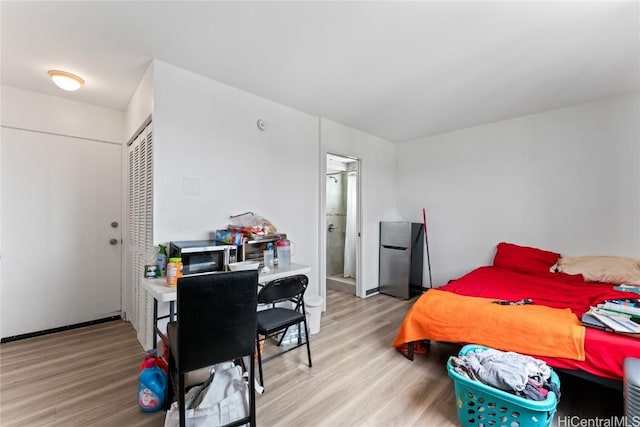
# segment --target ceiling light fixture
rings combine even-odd
[[[55,84],[62,89],[68,91],[73,91],[77,90],[84,84],[84,80],[80,77],[71,73],[63,71],[57,70],[49,70],[48,73],[52,79]]]

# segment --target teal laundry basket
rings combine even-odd
[[[451,358],[449,358],[447,365],[448,373],[454,383],[458,419],[463,427],[546,427],[550,426],[556,411],[558,399],[554,392],[549,392],[546,399],[542,401],[529,400],[486,385],[460,375],[454,370]],[[459,355],[462,356],[470,352],[478,352],[487,350],[487,347],[476,345],[467,345],[461,349]],[[559,388],[561,384],[556,373],[552,369],[550,381]]]

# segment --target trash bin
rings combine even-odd
[[[625,414],[628,420],[640,420],[640,358],[627,357],[624,360],[623,370],[624,374],[623,390]]]
[[[306,312],[308,316],[308,320],[309,324],[310,334],[315,334],[319,333],[320,329],[323,300],[322,296],[312,295],[305,295],[304,299]]]

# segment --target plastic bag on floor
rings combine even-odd
[[[306,338],[304,329],[302,326],[300,329],[295,325],[288,328],[283,339],[283,332],[279,333],[273,337],[276,342],[280,342],[280,339],[282,345],[298,344],[298,334],[300,330],[301,336],[301,343],[306,343]]]
[[[185,414],[187,427],[214,426],[224,425],[245,417],[249,415],[249,398],[247,382],[243,376],[241,367],[231,362],[225,362],[214,366],[214,372],[211,380],[199,387],[192,388],[185,399],[187,408]],[[166,415],[164,427],[179,427],[179,411],[177,402],[173,402]]]

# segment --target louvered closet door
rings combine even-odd
[[[146,260],[153,256],[153,136],[151,123],[134,141],[129,147],[128,156],[128,224],[127,267],[130,295],[129,318],[137,331],[137,336],[144,349],[152,348],[153,324],[153,300],[145,291],[141,285]]]

